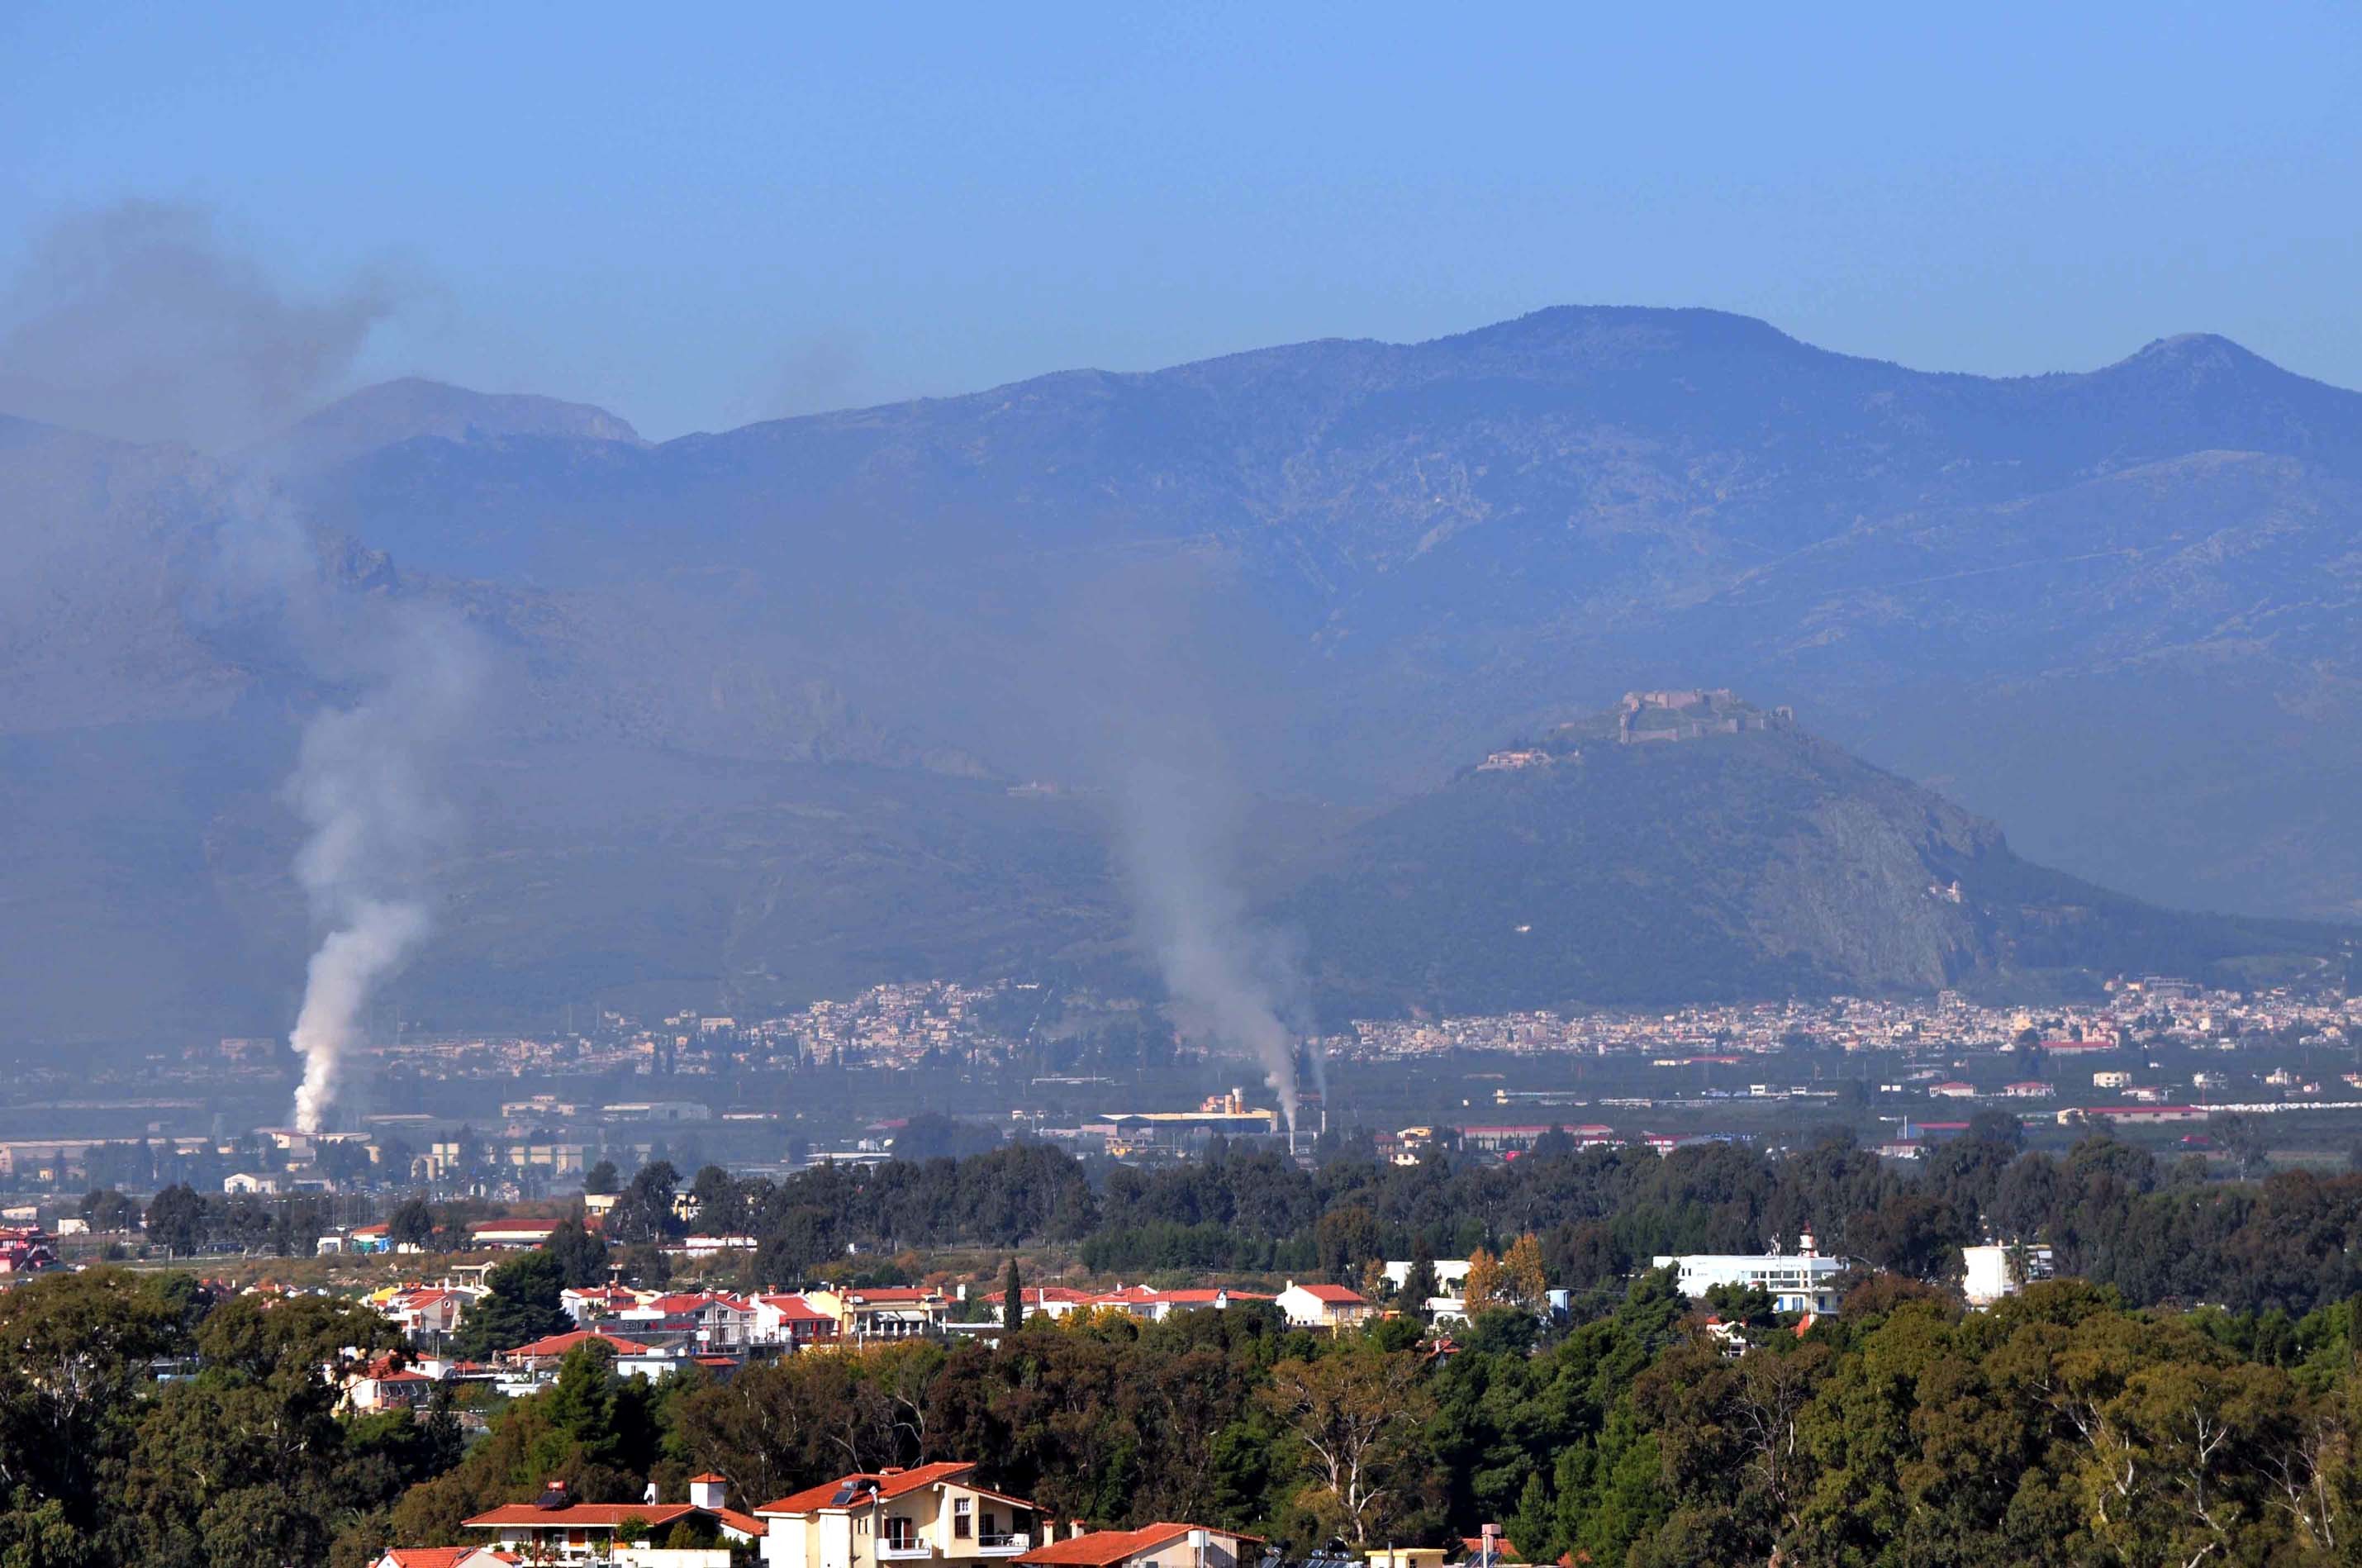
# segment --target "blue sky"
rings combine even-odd
[[[2362,387],[2362,7],[2207,6],[1700,7],[1075,6],[901,7],[247,5],[232,7],[20,5],[0,9],[0,271],[62,215],[132,198],[194,203],[292,290],[333,291],[360,270],[392,268],[414,285],[346,379],[408,372],[598,401],[659,436],[786,412],[978,387],[1077,364],[1129,370],[1324,335],[1419,339],[1562,302],[1709,304],[1761,315],[1808,341],[1929,368],[2013,373],[2095,366],[2174,331],[2218,330],[2303,373]]]

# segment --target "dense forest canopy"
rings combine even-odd
[[[1297,1556],[1317,1543],[1441,1542],[1499,1521],[1526,1558],[1609,1563],[2106,1564],[2345,1562],[2356,1519],[2356,1304],[2342,1302],[2303,1316],[2126,1309],[2114,1291],[2071,1280],[2036,1285],[1985,1314],[1891,1275],[1856,1286],[1840,1314],[1802,1330],[1729,1300],[1743,1353],[1654,1270],[1571,1325],[1499,1309],[1440,1342],[1406,1317],[1337,1337],[1290,1331],[1267,1306],[1185,1314],[1160,1325],[1105,1313],[1032,1321],[996,1344],[909,1342],[877,1350],[794,1353],[719,1379],[699,1369],[655,1384],[617,1376],[603,1346],[582,1347],[540,1394],[491,1403],[489,1430],[469,1444],[447,1391],[421,1414],[338,1415],[337,1381],[392,1335],[372,1311],[316,1297],[210,1297],[188,1278],[98,1270],[34,1282],[0,1297],[0,1560],[12,1564],[366,1564],[389,1545],[458,1544],[466,1518],[561,1479],[583,1501],[680,1496],[690,1474],[719,1472],[742,1507],[849,1471],[945,1459],[980,1460],[990,1481],[1063,1516],[1116,1527],[1173,1518],[1253,1530]],[[160,1385],[156,1357],[195,1357],[195,1377]]]

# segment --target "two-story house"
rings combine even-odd
[[[762,1551],[767,1568],[887,1568],[897,1563],[926,1563],[941,1568],[966,1568],[1015,1559],[1045,1539],[1040,1510],[1030,1501],[994,1491],[976,1482],[973,1463],[939,1463],[911,1468],[852,1474],[764,1505],[754,1511],[765,1526]]]
[[[837,1319],[839,1338],[855,1342],[915,1337],[940,1331],[948,1317],[951,1302],[940,1289],[922,1287],[846,1288],[809,1291],[805,1297],[811,1306]]]
[[[747,1344],[755,1320],[754,1307],[738,1297],[712,1292],[657,1295],[614,1314],[619,1324],[635,1332],[666,1331],[690,1334],[701,1345],[734,1346]]]
[[[784,1345],[798,1349],[832,1342],[838,1337],[839,1326],[837,1316],[814,1307],[802,1294],[789,1293],[757,1296],[753,1299],[751,1338],[755,1343]]]

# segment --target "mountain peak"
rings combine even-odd
[[[529,393],[487,393],[421,377],[404,377],[362,388],[306,416],[258,449],[295,468],[324,469],[422,436],[462,444],[524,436],[646,445],[629,422],[602,407]]]

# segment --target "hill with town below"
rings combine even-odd
[[[1373,1017],[1408,1007],[1480,1013],[1562,1005],[1968,988],[2041,993],[2087,989],[2109,974],[2152,966],[2212,976],[2317,973],[2343,963],[2345,935],[2330,926],[2169,912],[2019,858],[1997,826],[1800,728],[1788,708],[1761,708],[1724,690],[1629,693],[1618,708],[1562,724],[1492,753],[1438,790],[1378,814],[1344,834],[1280,906],[1280,918],[1300,931],[1328,1004]]]

